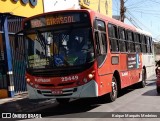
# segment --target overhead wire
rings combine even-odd
[[[126,11],[132,16],[132,20],[133,19],[143,26],[145,28],[151,32],[153,30],[151,30],[146,26],[139,20],[128,10]]]
[[[126,9],[125,16],[126,18],[130,23],[138,28],[143,29],[141,28],[148,30],[149,32],[153,32],[153,30],[150,30],[152,29],[148,27],[149,23],[153,28],[152,23],[153,23],[152,18],[154,17],[155,20],[160,19],[160,9],[159,7],[157,11],[157,7],[155,7],[155,4],[160,4],[160,1],[154,0],[144,0],[134,1],[124,0]],[[115,7],[113,10],[114,11],[119,8],[119,15],[120,13],[120,9],[121,8],[116,6],[118,5],[120,6],[120,0],[113,0],[113,5],[114,3]],[[138,16],[140,15],[142,19],[143,15],[146,20],[147,20],[146,23],[148,23],[146,27],[143,22],[142,23],[140,17],[137,17]],[[116,2],[117,4],[117,5],[115,4]],[[137,14],[138,12],[139,14],[139,15]],[[148,19],[147,17],[148,15]],[[135,15],[136,13],[136,16]]]
[[[133,20],[136,21],[140,28],[142,28],[139,26],[141,26],[145,29],[150,30],[148,31],[153,32],[153,30],[145,25],[140,20],[140,18],[138,18],[133,15],[134,13],[138,13],[141,14],[141,18],[143,14],[145,17],[146,15],[145,19],[148,15],[148,19],[145,20],[148,20],[148,25],[150,24],[151,27],[152,25],[152,18],[153,16],[155,20],[159,20],[160,19],[160,15],[159,11],[160,11],[159,7],[157,11],[157,6],[155,9],[154,5],[155,7],[155,4],[160,4],[160,2],[155,0],[142,0],[137,2],[130,4],[132,3],[130,2],[127,3],[129,4],[125,4],[125,6],[127,10],[125,15],[126,15],[126,17],[127,21],[129,16],[131,18],[128,20],[132,20],[131,24],[133,24]],[[158,35],[158,32],[154,32],[154,33]],[[129,12],[128,14],[127,12],[128,10]],[[149,21],[150,19],[150,23]]]
[[[130,22],[137,28],[143,29],[130,17],[129,19],[128,16],[125,17],[130,21],[128,22]]]
[[[137,5],[136,6],[138,5],[136,4],[140,5],[139,4],[144,3],[144,1],[149,1],[147,0],[142,0],[140,1],[126,6],[128,6],[129,7]]]
[[[141,13],[140,12],[142,13],[152,15],[150,14],[155,15],[160,15],[160,13],[150,12],[145,12],[137,10],[132,11],[135,12]]]

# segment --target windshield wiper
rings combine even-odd
[[[45,51],[46,54],[46,43],[44,38],[38,30],[34,31],[36,32],[38,39],[37,40],[41,45]]]

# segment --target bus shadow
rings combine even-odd
[[[12,113],[16,113],[27,112],[32,111],[32,110],[42,106],[52,104],[50,100],[50,102],[46,99],[32,100],[27,97],[15,97],[11,98],[1,99],[3,101],[0,101],[0,113],[8,112]],[[1,118],[1,114],[0,116]]]
[[[80,117],[80,115],[83,115],[83,117],[85,113],[98,107],[102,105],[102,104],[106,104],[111,103],[111,102],[104,100],[104,97],[101,97],[97,98],[89,98],[83,99],[73,100],[66,104],[62,105],[61,105],[56,102],[48,107],[43,109],[37,110],[39,111],[34,111],[34,113],[38,113],[42,114],[42,117],[47,117],[62,118],[60,117],[69,118]],[[131,86],[130,86],[121,90],[118,95],[118,98],[130,93],[131,92],[137,89],[141,89],[136,86],[138,85],[133,85]],[[157,96],[156,90],[150,90],[152,91],[145,92],[143,95]],[[150,82],[152,83],[148,83],[147,86],[154,86],[155,84],[155,82]]]
[[[133,84],[135,85],[132,85],[121,90],[120,91],[118,97],[120,97],[129,93],[137,89],[139,89],[138,85],[137,84]]]
[[[146,86],[155,86],[156,84],[155,79],[154,82],[149,83],[147,82]]]
[[[44,109],[41,110],[36,112],[37,113],[44,114],[41,116],[45,117],[49,117],[60,118],[64,117],[65,118],[69,117],[67,118],[81,117],[81,114],[84,118],[85,113],[89,111],[94,109],[102,105],[103,104],[105,104],[112,103],[106,100],[104,100],[104,97],[100,97],[98,98],[92,98],[82,99],[74,100],[70,102],[67,104],[62,105],[58,104],[55,105],[57,106],[51,106],[50,108]],[[130,86],[130,87],[124,89],[120,91],[119,96],[118,94],[118,98],[128,93],[130,93],[130,92],[135,90],[134,86]]]
[[[144,96],[160,96],[160,94],[157,93],[156,89],[151,89],[153,90],[150,90],[142,94]]]
[[[95,101],[98,99],[94,98],[90,98],[86,99],[80,99],[72,101],[66,104],[57,104],[57,105],[52,107],[52,105],[50,108],[39,110],[41,111],[36,111],[36,113],[38,113],[42,114],[42,117],[52,117],[56,118],[61,117],[67,118],[68,117],[72,118],[70,117],[75,117],[75,115],[79,116],[82,113],[84,113],[93,109],[101,105],[99,103],[98,105]]]

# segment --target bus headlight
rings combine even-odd
[[[25,80],[29,83],[31,80],[28,78]]]
[[[88,77],[90,79],[92,79],[94,76],[94,74],[89,74]]]

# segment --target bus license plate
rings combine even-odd
[[[57,95],[59,95],[63,93],[62,90],[54,90],[53,89],[52,94]]]

